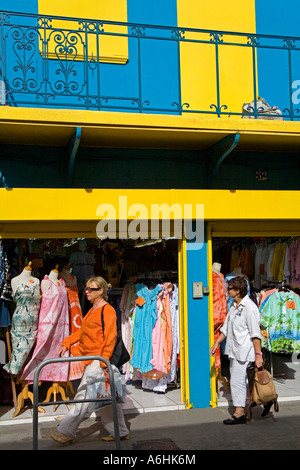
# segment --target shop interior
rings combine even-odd
[[[34,239],[2,240],[0,245],[1,253],[0,284],[1,315],[0,333],[1,358],[0,373],[0,404],[15,407],[14,416],[23,414],[30,405],[34,364],[51,356],[55,357],[53,350],[61,340],[60,336],[72,334],[92,306],[85,296],[85,281],[94,276],[103,276],[109,284],[108,300],[117,311],[117,325],[127,349],[132,356],[136,331],[134,327],[137,306],[136,299],[145,294],[144,288],[156,298],[156,311],[157,319],[147,331],[148,339],[151,343],[152,331],[160,338],[159,347],[153,347],[151,364],[135,367],[129,362],[121,368],[123,386],[124,412],[130,413],[161,409],[177,409],[184,408],[180,392],[179,309],[178,274],[178,241],[174,239],[162,240],[121,240],[79,239]],[[18,291],[14,285],[15,279],[27,270],[34,281],[30,286],[32,299],[36,294],[36,314],[40,319],[42,307],[51,310],[43,301],[49,285],[60,283],[59,288],[67,300],[60,300],[61,304],[68,302],[68,313],[60,307],[51,312],[53,323],[60,323],[60,329],[50,331],[45,340],[35,337],[23,344],[14,339],[14,316]],[[47,371],[41,376],[39,391],[42,401],[63,400],[74,395],[82,374],[80,363],[71,362],[65,375],[52,365],[52,372]],[[34,294],[35,280],[39,286]],[[53,408],[59,415],[59,406]]]
[[[293,400],[299,399],[300,391],[300,245],[300,239],[296,237],[214,237],[213,242],[213,289],[214,333],[216,339],[230,307],[232,299],[226,296],[228,281],[235,276],[243,276],[247,279],[248,295],[259,308],[261,320],[262,344],[265,366],[273,375],[279,399]],[[227,403],[230,398],[230,383],[228,358],[224,353],[224,341],[216,358],[217,395],[219,403]]]

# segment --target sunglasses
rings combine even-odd
[[[98,291],[101,289],[99,288],[93,288],[87,287],[86,286],[85,291],[91,293],[89,292]]]

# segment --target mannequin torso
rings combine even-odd
[[[212,266],[212,270],[217,273],[220,274],[221,268],[221,264],[216,262],[214,262]]]
[[[77,282],[76,276],[73,275],[67,267],[64,267],[59,274],[59,277],[63,279],[66,283],[66,285],[71,286],[78,283]]]
[[[28,269],[24,268],[20,275],[19,275],[15,277],[11,280],[11,285],[13,293],[14,294],[15,294],[17,287],[22,283],[28,283],[28,284],[33,286],[35,285],[39,285],[40,282],[38,278],[33,277],[31,273],[31,269]]]
[[[58,277],[58,272],[56,269],[51,271],[48,277],[49,277],[49,281],[48,279],[43,279],[41,283],[41,289],[43,293],[48,289],[51,284],[51,280],[54,284],[59,285],[60,285],[60,283]]]

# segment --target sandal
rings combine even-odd
[[[64,436],[60,434],[53,434],[49,436],[57,442],[61,444],[72,443],[75,439],[74,437],[70,437],[66,436],[62,437]]]
[[[115,437],[108,435],[109,436],[105,436],[101,438],[103,441],[108,442],[115,441]],[[130,439],[130,435],[129,434],[121,437],[120,436],[120,440],[128,440]]]

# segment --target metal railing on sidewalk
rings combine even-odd
[[[35,370],[33,386],[33,450],[38,450],[38,409],[39,405],[46,406],[55,404],[57,405],[62,404],[77,403],[92,402],[111,401],[112,405],[114,425],[116,449],[120,451],[120,438],[117,411],[117,403],[116,390],[114,380],[114,374],[110,362],[106,359],[100,356],[78,356],[80,357],[71,357],[53,358],[42,362]],[[105,398],[89,398],[80,400],[54,401],[45,402],[39,403],[38,388],[39,374],[42,368],[49,364],[53,363],[79,361],[87,360],[88,357],[88,360],[98,360],[104,363],[107,367],[109,375],[109,380],[111,392],[111,399]]]

